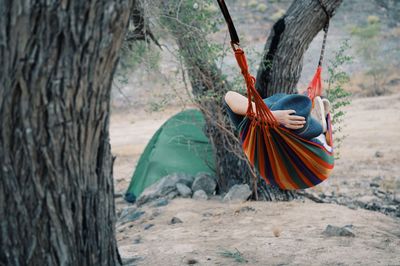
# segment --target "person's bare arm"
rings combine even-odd
[[[295,115],[295,110],[276,110],[271,112],[279,123],[290,129],[299,129],[303,127],[306,122],[304,117]],[[247,110],[248,103],[248,99],[244,96],[236,92],[228,91],[225,96],[225,100],[234,113],[241,115],[245,115]],[[252,102],[252,107],[255,112],[256,109],[255,102]]]

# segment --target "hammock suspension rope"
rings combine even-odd
[[[255,79],[249,72],[247,61],[244,51],[240,46],[239,38],[227,7],[224,0],[217,0],[228,27],[231,39],[231,46],[234,52],[235,57],[242,74],[247,88],[248,106],[245,117],[240,125],[239,133],[242,147],[252,166],[256,168],[259,173],[267,183],[289,190],[306,188],[314,186],[325,180],[329,175],[333,168],[334,162],[333,152],[327,150],[323,145],[300,137],[288,129],[279,124],[255,88]],[[321,75],[323,59],[329,25],[330,16],[321,0],[318,1],[328,19],[324,29],[324,34],[321,52],[316,73],[315,74],[307,89],[307,94],[312,102],[316,96],[322,95],[322,88]],[[325,135],[328,145],[333,146],[331,119],[328,113],[327,120],[328,129]],[[253,111],[252,104],[253,100],[257,108]]]

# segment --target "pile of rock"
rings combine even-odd
[[[395,193],[392,191],[384,188],[384,178],[380,177],[376,177],[371,180],[363,180],[352,183],[345,181],[342,182],[339,194],[334,191],[334,187],[319,192],[309,189],[297,192],[300,196],[304,196],[318,203],[333,203],[346,206],[352,209],[362,208],[368,210],[381,212],[388,215],[396,217],[400,217],[400,195]]]
[[[141,195],[137,200],[137,205],[141,205],[154,200],[158,198],[163,198],[172,199],[178,196],[180,196],[184,198],[188,198],[192,197],[198,199],[203,199],[207,200],[210,196],[215,194],[217,185],[216,178],[208,173],[200,173],[195,176],[185,174],[173,173],[175,174],[168,175],[162,178],[157,182],[152,185],[143,191]]]
[[[185,198],[192,198],[198,200],[206,200],[216,195],[217,185],[216,177],[208,173],[201,172],[194,176],[183,174],[179,174],[177,173],[165,176],[151,186],[144,190],[136,202],[138,206],[142,205],[159,198],[172,199],[178,196]],[[248,199],[252,193],[248,185],[246,183],[241,185],[234,185],[223,198],[223,202],[232,201],[244,201]]]

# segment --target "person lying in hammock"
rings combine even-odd
[[[332,149],[327,143],[326,138],[324,133],[327,131],[327,126],[326,117],[329,111],[330,105],[329,101],[318,96],[314,100],[314,106],[311,110],[311,101],[307,96],[299,94],[291,94],[291,95],[280,93],[264,99],[264,103],[268,106],[278,123],[291,130],[303,138],[322,144],[328,151],[332,151]],[[238,130],[240,125],[247,112],[248,98],[234,91],[228,91],[225,96],[223,102],[231,121]],[[287,108],[287,106],[293,106],[298,110]],[[256,109],[254,102],[252,103],[254,113]]]

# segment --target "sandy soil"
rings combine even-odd
[[[400,265],[400,220],[380,213],[360,209],[352,210],[344,206],[299,201],[270,203],[266,202],[250,202],[234,204],[225,204],[216,199],[201,202],[189,199],[175,199],[164,207],[143,206],[145,213],[139,220],[119,226],[117,236],[122,257],[137,257],[136,265],[187,265],[189,259],[195,259],[201,265],[232,265],[241,264],[229,257],[223,257],[220,253],[226,250],[234,252],[238,250],[247,261],[247,265]],[[400,94],[371,98],[355,99],[347,111],[343,133],[347,136],[340,150],[341,157],[336,163],[334,174],[314,190],[332,190],[352,196],[360,196],[365,188],[359,185],[378,176],[383,177],[384,189],[400,192]],[[144,115],[132,112],[113,114],[111,124],[111,139],[113,152],[117,157],[115,165],[116,192],[124,192],[129,184],[134,167],[147,142],[158,128],[166,119],[179,110],[169,110],[160,114],[146,114],[146,120],[138,119]],[[342,226],[351,223],[354,227],[355,238],[339,237],[325,237],[322,232],[328,224]],[[117,210],[128,206],[120,197],[117,201]],[[175,216],[184,222],[172,225],[167,223]],[[143,229],[148,224],[154,224],[148,230]],[[274,232],[280,236],[274,236]]]
[[[221,203],[217,200],[199,201],[188,199],[175,199],[168,206],[158,208],[144,207],[145,214],[144,218],[118,228],[118,242],[122,257],[136,257],[138,265],[187,265],[189,260],[196,260],[198,265],[241,265],[234,258],[221,256],[222,251],[240,252],[242,258],[246,260],[248,265],[400,265],[400,221],[392,219],[382,214],[365,210],[352,210],[340,205],[293,202],[252,202],[232,204]],[[340,226],[352,224],[355,237],[326,237],[322,233],[328,224]],[[169,224],[172,217],[178,217],[183,223]],[[159,216],[149,221],[152,212],[160,212]],[[148,230],[143,229],[148,224],[154,224]],[[134,244],[135,239],[140,243]]]
[[[342,134],[346,136],[339,150],[340,155],[340,159],[335,162],[335,169],[330,178],[319,186],[314,188],[318,191],[332,191],[354,197],[364,193],[362,189],[366,187],[362,184],[369,184],[374,178],[378,178],[382,179],[381,189],[391,191],[400,195],[400,93],[395,95],[378,97],[357,99],[353,100],[351,105],[345,109],[346,113]]]

